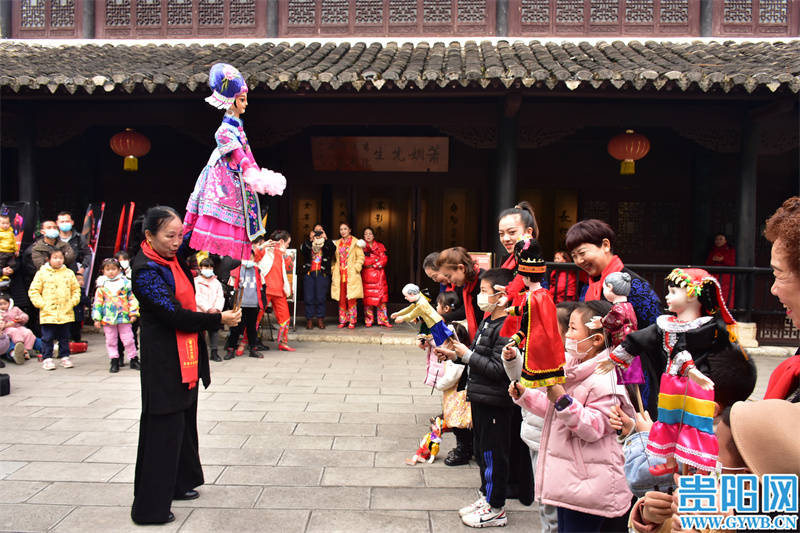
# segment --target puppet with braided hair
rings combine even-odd
[[[677,462],[705,471],[713,471],[716,467],[718,452],[717,440],[713,432],[714,402],[714,384],[701,369],[709,369],[705,360],[709,354],[727,349],[736,340],[733,331],[735,323],[725,305],[718,282],[703,269],[676,268],[666,278],[667,291],[666,300],[669,311],[675,314],[659,316],[655,324],[629,334],[621,344],[597,367],[600,373],[608,372],[616,365],[627,369],[635,355],[641,355],[643,365],[658,365],[665,369],[661,378],[658,399],[658,420],[651,429],[647,450],[650,454],[665,458],[667,463],[649,467],[653,476],[677,471]]]

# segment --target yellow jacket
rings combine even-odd
[[[14,234],[13,230],[10,228],[4,231],[0,229],[0,252],[5,253],[15,253],[18,251],[17,244]]]
[[[345,296],[348,299],[363,299],[363,290],[362,279],[360,274],[365,258],[363,249],[357,245],[357,238],[353,236],[348,251],[346,262],[346,270],[347,292]],[[341,239],[333,241],[336,248],[331,267],[332,273],[331,282],[331,296],[333,300],[340,300],[340,295],[341,275],[339,257],[339,246]]]
[[[73,271],[64,266],[55,271],[47,262],[36,274],[28,291],[28,295],[34,306],[40,309],[40,324],[63,324],[75,321],[73,309],[80,302],[80,288],[76,277]]]

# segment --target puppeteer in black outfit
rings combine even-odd
[[[196,312],[188,291],[194,299],[192,276],[183,259],[190,251],[185,244],[171,260],[161,257],[144,242],[142,250],[135,258],[132,265],[132,286],[141,306],[141,381],[142,403],[133,502],[131,516],[135,523],[164,523],[174,519],[170,509],[172,499],[191,499],[198,496],[193,489],[205,483],[198,448],[197,420],[198,380],[207,388],[210,383],[209,361],[204,335],[196,333],[221,327],[221,315]],[[194,371],[187,380],[186,370],[192,366]]]

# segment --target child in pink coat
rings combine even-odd
[[[634,410],[623,385],[617,383],[615,373],[595,374],[598,362],[607,356],[605,335],[602,329],[590,329],[587,325],[595,315],[604,316],[609,310],[609,302],[593,301],[580,304],[571,314],[565,342],[566,348],[565,383],[544,389],[527,389],[517,381],[512,381],[509,391],[516,404],[544,419],[539,454],[535,472],[536,494],[541,503],[557,506],[559,532],[610,531],[626,531],[628,514],[632,498],[624,472],[624,456],[616,434],[609,421],[613,406],[618,406],[632,418]],[[515,362],[521,371],[521,356],[516,348],[507,348],[503,353],[508,373]]]
[[[0,295],[0,331],[8,336],[15,348],[13,356],[16,363],[21,365],[25,360],[30,358],[30,351],[34,349],[38,340],[30,329],[25,326],[29,318],[19,307],[11,306],[11,302],[9,297],[5,295]]]

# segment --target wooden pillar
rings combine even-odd
[[[704,37],[708,37],[712,36],[713,13],[714,7],[714,0],[700,0],[700,36]]]
[[[516,204],[518,163],[517,158],[518,114],[522,99],[520,94],[513,93],[506,96],[500,106],[498,121],[497,132],[496,166],[493,203],[488,226],[495,238],[490,240],[494,245],[494,251],[497,256],[506,253],[496,236],[496,222],[501,211]]]
[[[18,142],[18,180],[19,200],[28,203],[28,208],[24,214],[24,233],[27,241],[35,229],[38,195],[35,167],[36,156],[35,143],[36,133],[34,125],[35,117],[29,116],[29,120],[21,121],[17,138]]]
[[[755,267],[755,247],[757,227],[756,218],[757,163],[761,134],[761,129],[758,123],[748,114],[743,122],[742,128],[740,170],[740,184],[738,205],[739,217],[738,232],[736,245],[737,259],[737,266],[748,267]],[[737,306],[746,310],[742,321],[751,322],[751,315],[753,288],[753,275],[739,276],[736,289]]]
[[[279,4],[278,0],[267,0],[267,11],[266,15],[267,25],[267,38],[274,38],[278,37],[279,29]]]
[[[496,37],[505,37],[509,35],[509,0],[496,0]]]
[[[83,14],[82,21],[82,38],[87,39],[92,39],[96,37],[95,24],[95,18],[96,2],[89,0],[84,0],[82,3]]]
[[[0,37],[6,39],[11,38],[12,30],[12,12],[13,6],[11,1],[2,1],[0,4]]]

